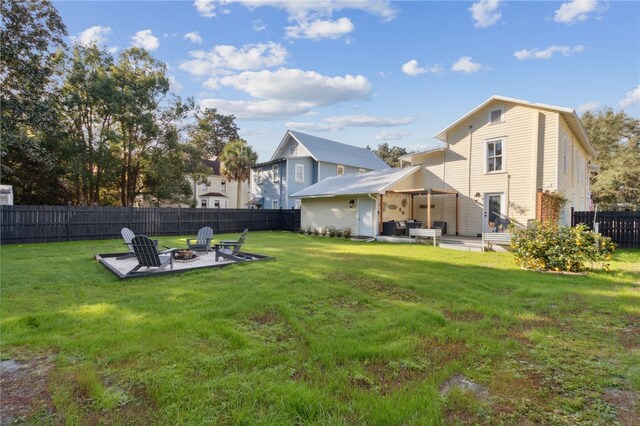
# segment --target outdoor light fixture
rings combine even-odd
[[[356,201],[352,199],[350,200],[349,201],[349,207],[350,209],[354,207],[355,202]]]
[[[482,195],[478,192],[477,191],[474,197],[476,198],[480,198],[481,196]]]

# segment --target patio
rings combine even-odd
[[[173,265],[173,269],[166,269],[158,271],[154,268],[148,271],[142,270],[134,274],[128,274],[138,263],[137,257],[119,258],[127,253],[118,253],[96,254],[95,258],[120,279],[126,279],[160,275],[180,273],[190,270],[212,268],[218,268],[238,263],[243,263],[262,260],[273,260],[273,257],[239,251],[238,256],[244,259],[240,262],[220,258],[216,262],[214,251],[204,253],[199,252],[195,259],[183,260],[174,259]]]

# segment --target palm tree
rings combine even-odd
[[[221,168],[222,175],[229,181],[233,180],[237,182],[237,208],[241,208],[241,183],[249,179],[251,167],[255,165],[257,161],[257,154],[246,141],[239,139],[226,144],[220,156]]]

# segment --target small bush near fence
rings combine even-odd
[[[615,249],[615,245],[609,237],[605,237],[591,230],[585,224],[580,224],[575,227],[557,226],[546,223],[537,222],[528,228],[516,231],[512,239],[512,247],[514,248],[515,264],[529,269],[579,272],[586,269],[585,262],[599,263],[608,271],[608,262]]]

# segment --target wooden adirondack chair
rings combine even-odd
[[[175,249],[164,250],[161,254],[158,250],[155,242],[146,236],[144,235],[139,235],[132,238],[131,245],[139,264],[133,268],[128,274],[143,273],[149,272],[149,268],[156,268],[153,272],[163,271],[168,266],[173,270],[173,261]],[[144,271],[139,270],[144,267],[148,269]]]
[[[189,239],[186,240],[187,242],[188,249],[196,251],[201,251],[208,252],[211,247],[211,242],[213,234],[213,230],[209,227],[202,227],[198,232],[197,236],[195,240]]]
[[[229,260],[233,260],[238,262],[247,260],[247,258],[240,253],[240,249],[244,243],[247,234],[249,229],[245,229],[237,241],[226,240],[214,245],[215,255],[215,261],[217,262],[219,257],[221,257]]]

